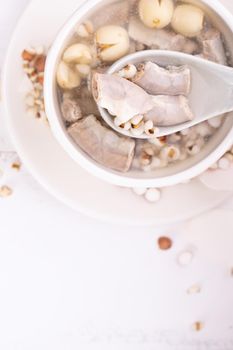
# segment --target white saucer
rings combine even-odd
[[[164,224],[169,224],[192,217],[219,205],[231,195],[229,192],[215,191],[208,189],[197,180],[187,184],[164,189],[161,201],[155,204],[149,204],[142,198],[135,196],[130,189],[119,188],[103,182],[87,173],[67,155],[53,137],[48,127],[37,120],[31,119],[25,114],[24,95],[21,88],[23,76],[21,65],[21,52],[26,47],[40,45],[50,46],[58,30],[83,0],[52,0],[44,2],[39,0],[32,0],[18,23],[9,48],[3,75],[3,98],[7,124],[14,144],[21,158],[34,177],[51,193],[60,200],[75,209],[90,216],[112,222],[141,225]]]

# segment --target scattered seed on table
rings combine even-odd
[[[41,115],[45,114],[44,99],[43,94],[44,72],[46,59],[45,50],[41,45],[37,47],[24,50],[22,54],[23,62],[23,66],[24,70],[27,75],[33,86],[31,91],[28,94],[25,99],[25,103],[27,108],[27,114],[31,117],[37,118],[38,119],[42,119],[43,121],[47,121],[47,117],[43,118]]]
[[[11,167],[13,169],[19,171],[21,167],[21,163],[17,162],[16,162],[12,164]]]
[[[0,197],[5,198],[10,196],[10,194],[11,196],[13,192],[11,188],[5,185],[3,186],[1,186],[0,189]]]
[[[186,266],[190,264],[193,258],[193,253],[190,251],[184,251],[180,253],[177,260],[179,264],[179,265],[184,266]]]
[[[26,49],[26,51],[25,49],[22,53],[22,59],[27,62],[31,62],[34,58],[35,57],[35,53],[31,51]]]
[[[192,326],[192,328],[194,331],[198,331],[197,332],[202,330],[204,328],[204,324],[202,322],[198,321],[199,322],[195,322]]]
[[[172,240],[168,237],[162,236],[164,237],[160,237],[158,240],[158,245],[161,250],[169,250],[172,246]]]
[[[188,287],[187,294],[194,295],[192,294],[197,294],[201,292],[201,288],[200,285],[196,284],[192,285],[189,289]]]
[[[146,200],[150,202],[155,202],[159,201],[161,197],[161,193],[160,190],[159,190],[155,188],[151,188],[146,191],[145,196]]]

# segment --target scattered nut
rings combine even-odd
[[[24,61],[28,61],[31,62],[35,57],[35,53],[29,52],[28,50],[24,50],[22,53],[22,57]]]
[[[198,35],[201,31],[203,27],[204,19],[204,12],[198,7],[188,4],[181,4],[183,5],[178,5],[175,10],[174,13],[172,20],[172,26],[175,31],[185,36],[189,37],[193,37]]]
[[[74,63],[79,64],[90,64],[92,60],[91,50],[90,47],[84,44],[81,44],[80,43],[72,45],[66,49],[63,55],[63,58],[64,62],[70,64]]]
[[[149,137],[148,142],[156,146],[160,149],[166,144],[166,142],[167,138],[165,137],[166,138],[161,137],[157,138],[159,137],[152,137],[154,138],[150,138]]]
[[[76,34],[81,37],[84,38],[88,38],[92,33],[93,35],[94,29],[93,25],[91,21],[88,20],[83,23],[77,26],[76,30]]]
[[[143,152],[144,152],[148,155],[152,157],[153,155],[154,157],[154,150],[153,146],[149,145],[145,145],[143,148]]]
[[[174,7],[173,0],[140,0],[139,5],[139,14],[142,21],[147,27],[153,28],[157,28],[157,29],[166,27],[171,21],[173,15],[174,9]]]
[[[28,74],[29,77],[32,83],[35,83],[37,81],[37,77],[38,77],[36,72],[31,73],[33,74]]]
[[[144,150],[141,153],[140,157],[139,161],[140,159],[140,163],[143,167],[144,166],[150,165],[152,161],[153,155],[149,154]]]
[[[194,285],[192,285],[189,289],[188,287],[187,294],[193,295],[191,294],[197,294],[201,292],[201,288],[200,285],[196,284]]]
[[[34,67],[36,69],[37,73],[39,73],[44,72],[45,68],[46,58],[46,56],[42,55],[40,55],[35,58]]]
[[[22,53],[23,63],[23,68],[25,72],[30,80],[32,84],[32,89],[30,93],[26,96],[25,100],[27,108],[27,113],[28,115],[36,118],[43,119],[47,120],[47,118],[42,118],[45,113],[44,101],[43,92],[44,72],[46,59],[44,47],[40,46],[39,47],[27,49]],[[24,60],[25,56],[25,51],[34,57],[30,62]]]
[[[190,264],[193,258],[193,253],[190,251],[184,251],[180,253],[177,260],[179,265],[184,266],[186,266]]]
[[[5,198],[10,196],[10,194],[11,196],[13,192],[11,188],[5,185],[3,186],[1,186],[0,189],[0,197]]]
[[[144,124],[142,121],[141,123],[137,125],[133,125],[133,126],[130,130],[130,131],[132,135],[133,136],[137,137],[141,136],[144,132]]]
[[[148,120],[145,124],[145,133],[149,136],[153,137],[158,132],[158,128],[154,127],[153,122],[150,120]]]
[[[96,38],[95,38],[98,54],[100,59],[107,62],[116,60],[128,53],[130,46],[130,42],[128,32],[123,27],[112,25],[108,25],[110,26],[105,26],[98,29],[96,33]]]
[[[131,79],[136,75],[137,71],[137,70],[136,66],[132,64],[128,64],[128,65],[118,72],[118,75],[123,78],[127,79]]]
[[[25,101],[27,106],[29,107],[33,107],[35,102],[35,100],[34,96],[30,93],[26,96]]]
[[[227,152],[226,154],[225,152],[224,158],[226,158],[231,164],[233,161],[233,154],[229,152]]]
[[[148,189],[145,195],[146,200],[150,202],[155,202],[159,201],[161,197],[161,193],[160,190],[159,190],[155,188],[152,188]]]
[[[44,75],[38,75],[37,80],[38,83],[42,85],[44,84]]]
[[[34,67],[24,66],[24,72],[29,76],[33,74],[34,72],[35,74],[35,68]]]
[[[222,120],[223,120],[221,116],[216,116],[218,117],[211,118],[208,120],[208,124],[212,127],[217,129],[218,128],[221,126],[222,122]]]
[[[170,161],[174,161],[179,159],[180,157],[180,151],[178,147],[173,145],[174,146],[166,146],[161,150],[160,155],[161,159]]]
[[[90,66],[86,64],[77,64],[76,66],[76,70],[77,70],[81,77],[83,77],[83,78],[88,76],[90,74],[91,70]]]
[[[118,127],[127,131],[129,131],[131,128],[131,124],[130,122],[122,123],[122,122],[121,118],[115,117],[114,120],[114,124]]]
[[[16,162],[12,164],[11,167],[13,169],[19,171],[21,168],[21,163],[20,162]]]
[[[200,151],[200,147],[198,145],[194,144],[194,145],[187,147],[187,151],[189,155],[193,155],[193,156],[199,153]]]
[[[168,250],[172,247],[172,243],[173,244],[171,239],[168,237],[162,236],[164,237],[160,237],[158,240],[158,245],[161,250]]]
[[[66,64],[66,63],[61,61],[58,67],[57,72],[57,81],[60,87],[64,89],[72,89],[77,87],[80,85],[81,81],[80,75],[73,69]]]
[[[161,167],[162,163],[161,159],[157,157],[153,157],[151,164],[151,167],[152,169],[159,168]]]
[[[202,322],[198,321],[199,322],[195,322],[192,326],[192,329],[195,331],[200,331],[204,328],[204,324]]]
[[[131,127],[131,123],[129,122],[124,123],[124,127],[123,125],[124,130],[129,131]]]
[[[130,122],[132,125],[132,127],[137,128],[139,128],[141,125],[141,123],[143,119],[143,115],[138,115],[134,117],[130,120]]]
[[[120,127],[122,125],[122,121],[121,118],[115,117],[114,120],[114,124],[118,127]],[[109,113],[111,114],[110,110]]]
[[[30,118],[33,117],[33,118],[37,116],[38,110],[35,106],[31,107],[28,107],[27,110],[27,114]]]

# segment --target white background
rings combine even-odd
[[[175,268],[171,266],[172,255],[168,255],[168,261],[159,255],[155,258],[156,237],[164,232],[177,238],[179,227],[159,231],[154,228],[132,228],[106,224],[87,218],[57,202],[39,186],[24,168],[19,172],[7,171],[6,183],[14,190],[13,196],[0,201],[0,350],[34,349],[50,350],[55,349],[84,349],[87,345],[79,345],[80,338],[88,338],[91,344],[86,348],[105,349],[136,349],[135,343],[140,343],[144,333],[154,336],[153,345],[139,344],[140,349],[162,349],[161,340],[167,338],[166,331],[175,340],[173,330],[184,332],[189,331],[189,326],[201,316],[201,310],[197,308],[197,299],[190,306],[181,293],[178,297],[179,303],[169,310],[165,300],[162,304],[166,317],[157,320],[150,331],[150,320],[145,309],[149,309],[151,314],[153,307],[160,304],[157,299],[155,303],[157,285],[150,282],[149,275],[176,276],[172,283],[165,280],[168,289],[161,292],[168,300],[168,306],[172,301],[176,283],[184,287],[193,281],[187,272],[183,275]],[[0,0],[1,7],[0,16],[0,61],[2,65],[6,48],[18,17],[28,0]],[[233,320],[232,298],[229,294],[228,280],[217,296],[214,292],[202,302],[210,321],[212,317],[222,325],[227,319],[229,332]],[[233,336],[228,332],[225,344],[223,334],[215,332],[216,324],[203,334],[208,336],[209,345],[199,345],[199,339],[187,332],[190,343],[179,335],[179,341],[174,340],[171,347],[166,341],[166,349],[200,349],[233,350]],[[3,130],[2,119],[0,115],[1,130],[0,135],[0,149],[11,150],[7,133]],[[216,274],[214,288],[221,283],[222,278],[217,265],[207,263],[211,277]],[[211,317],[211,311],[221,304],[223,298],[226,303],[221,310]],[[187,244],[184,234],[177,243],[180,248]],[[152,261],[155,265],[155,269],[143,270],[143,261],[148,267]],[[233,209],[232,201],[223,207]],[[200,271],[204,267],[199,265],[195,268]],[[121,324],[113,322],[116,316]],[[102,322],[98,330],[98,319]],[[185,345],[176,346],[178,342]],[[213,337],[214,345],[210,345]],[[155,337],[154,329],[158,330]],[[153,313],[159,312],[154,308]],[[177,319],[177,326],[173,325]]]

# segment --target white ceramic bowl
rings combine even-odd
[[[127,173],[120,173],[104,167],[93,160],[82,150],[77,146],[67,133],[64,124],[62,120],[58,98],[56,80],[56,71],[63,52],[69,43],[77,24],[82,22],[97,10],[114,1],[112,0],[89,0],[78,9],[60,31],[49,52],[46,65],[44,90],[46,111],[54,135],[66,152],[85,169],[100,178],[115,185],[131,187],[159,187],[170,186],[187,180],[197,176],[218,160],[227,150],[231,145],[233,141],[233,113],[229,113],[229,117],[225,121],[223,125],[211,139],[199,154],[179,163],[171,165],[164,169],[160,169],[147,173],[140,171],[132,170]],[[188,2],[203,8],[215,24],[215,25],[223,34],[230,53],[233,58],[233,17],[229,11],[216,0],[189,0]]]

